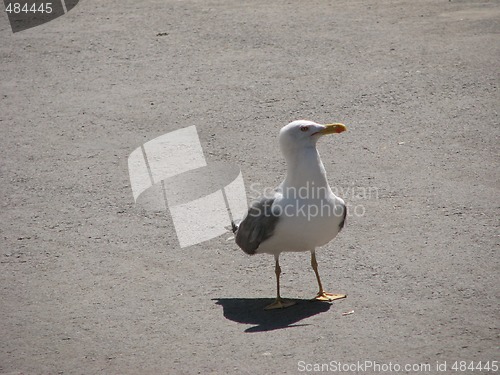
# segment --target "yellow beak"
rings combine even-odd
[[[328,134],[339,133],[346,131],[347,129],[345,125],[340,123],[334,123],[332,124],[328,124],[324,125],[325,127],[326,128],[318,132],[322,135]]]

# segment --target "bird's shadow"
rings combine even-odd
[[[303,326],[308,324],[295,324],[299,321],[329,310],[331,305],[330,303],[316,301],[295,299],[296,304],[284,309],[264,310],[265,306],[273,302],[273,299],[263,298],[218,298],[213,300],[217,301],[216,304],[223,306],[223,314],[225,318],[240,323],[255,325],[246,329],[245,332],[250,333],[260,332],[293,327]]]

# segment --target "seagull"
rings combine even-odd
[[[334,239],[344,226],[347,213],[346,206],[343,200],[335,195],[329,185],[324,167],[316,146],[318,140],[324,135],[340,133],[348,129],[340,123],[322,125],[308,120],[296,120],[281,128],[279,135],[280,149],[286,160],[287,170],[285,179],[275,190],[273,196],[264,197],[251,205],[242,221],[232,221],[232,229],[235,234],[236,244],[248,255],[265,253],[274,255],[277,292],[276,300],[264,308],[267,310],[285,308],[295,304],[292,300],[282,299],[280,295],[280,279],[281,269],[279,263],[279,257],[282,252],[300,252],[309,251],[311,255],[311,265],[315,273],[319,288],[314,300],[323,301],[331,301],[346,297],[346,294],[334,294],[326,292],[323,288],[318,271],[318,264],[316,258],[316,248],[324,245]]]

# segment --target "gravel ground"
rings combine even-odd
[[[490,373],[494,371],[453,371],[455,361],[478,364],[499,360],[499,323],[498,306],[499,128],[500,5],[499,1],[398,0],[336,1],[126,0],[83,0],[69,13],[41,26],[12,34],[5,12],[0,18],[0,145],[3,156],[0,165],[1,208],[0,215],[0,374],[287,374],[324,372],[373,373],[369,365],[390,366],[398,374],[436,373],[438,363],[443,374]],[[196,125],[207,160],[239,165],[247,185],[274,186],[283,178],[285,165],[277,146],[277,133],[282,125],[299,118],[347,124],[349,131],[320,141],[319,147],[331,184],[339,189],[352,210],[342,234],[318,251],[319,270],[327,290],[347,293],[349,298],[331,303],[309,303],[317,288],[307,253],[287,253],[282,256],[282,294],[300,303],[281,311],[262,311],[275,294],[273,258],[265,255],[247,256],[226,235],[181,250],[168,212],[148,211],[134,204],[127,167],[128,154],[145,142],[179,128]]]

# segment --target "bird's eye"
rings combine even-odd
[[[300,129],[302,132],[305,132],[309,130],[309,127],[307,126],[301,126]]]

